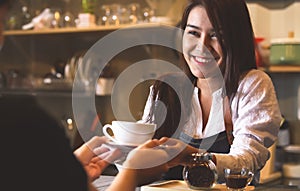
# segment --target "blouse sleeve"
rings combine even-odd
[[[246,167],[255,172],[263,168],[270,155],[268,149],[276,140],[282,118],[279,108],[274,87],[271,80],[268,75],[261,71],[257,70],[252,70],[240,82],[237,93],[232,101],[231,105],[233,126],[233,133],[234,139],[229,154],[216,154],[218,173],[222,176],[224,167]]]

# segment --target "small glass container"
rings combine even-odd
[[[211,154],[207,153],[192,153],[191,158],[183,170],[183,178],[184,180],[191,189],[199,190],[206,189],[213,187],[216,183],[217,179],[218,178],[215,164],[212,162],[212,158]]]
[[[241,191],[245,190],[248,185],[249,185],[253,178],[253,172],[246,168],[234,169],[225,168],[224,171],[225,178],[225,182],[227,187],[227,190],[236,191]]]

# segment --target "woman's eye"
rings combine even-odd
[[[217,39],[217,36],[215,32],[210,35],[212,39]]]
[[[198,32],[194,31],[189,31],[188,34],[190,34],[194,36],[199,37],[200,36]]]

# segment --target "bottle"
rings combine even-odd
[[[277,147],[284,147],[289,145],[290,143],[290,138],[289,125],[288,121],[283,117],[285,116],[282,116],[283,118],[281,122],[279,132],[278,134]]]
[[[212,162],[212,158],[211,154],[207,153],[193,153],[187,165],[184,167],[183,172],[183,178],[184,180],[191,189],[207,189],[212,187],[216,184],[217,178],[217,173],[215,164]]]
[[[27,6],[22,6],[22,13],[21,22],[21,26],[25,25],[31,22],[32,19],[31,14],[30,14]]]
[[[82,0],[82,9],[84,13],[87,13],[94,14],[95,10],[96,2],[96,0]]]

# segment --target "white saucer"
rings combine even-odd
[[[109,147],[116,148],[120,149],[124,151],[125,150],[129,151],[137,147],[138,146],[140,145],[136,144],[126,144],[118,143],[110,140],[106,142],[105,145],[107,145]]]

